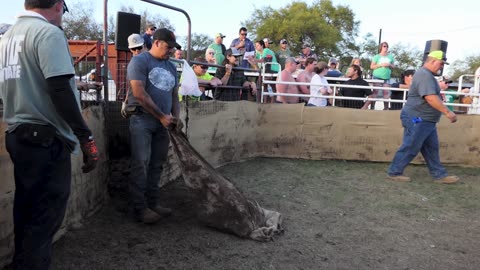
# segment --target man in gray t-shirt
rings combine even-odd
[[[13,260],[13,269],[48,269],[50,263],[53,237],[62,224],[70,192],[71,180],[71,154],[79,143],[84,159],[83,173],[86,173],[94,169],[99,158],[95,141],[81,114],[77,88],[74,79],[74,68],[65,34],[60,28],[63,14],[68,10],[64,1],[42,0],[25,0],[24,4],[26,11],[19,16],[16,22],[3,36],[0,41],[0,92],[4,105],[4,119],[7,124],[5,139],[5,145],[14,166],[15,190],[13,217],[15,236],[15,252]]]
[[[445,106],[440,95],[440,87],[434,76],[446,63],[445,53],[441,51],[431,51],[422,67],[414,75],[408,94],[408,98],[406,103],[401,112],[401,118],[402,124],[405,130],[402,144],[396,153],[392,162],[388,170],[388,179],[395,181],[406,182],[410,181],[410,177],[402,175],[405,167],[421,152],[427,164],[430,173],[436,183],[451,184],[458,182],[459,178],[453,175],[449,176],[446,170],[440,162],[438,137],[437,132],[436,125],[439,120],[442,113],[453,123],[457,120],[456,115]]]
[[[149,51],[133,57],[128,65],[127,72],[127,78],[130,84],[130,89],[128,95],[128,102],[130,106],[137,106],[136,113],[130,117],[131,157],[131,178],[129,187],[133,209],[138,220],[144,223],[154,223],[172,213],[170,209],[161,207],[158,203],[159,183],[163,165],[167,159],[169,144],[169,137],[167,129],[178,120],[180,108],[179,101],[176,68],[169,60],[169,56],[174,48],[181,49],[180,45],[176,41],[174,33],[169,30],[163,28],[157,30],[153,36],[152,47]]]

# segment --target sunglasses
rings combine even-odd
[[[150,28],[151,31],[155,31],[157,29],[155,28]]]
[[[144,49],[143,48],[143,46],[138,46],[140,47],[135,47],[130,49],[130,50],[135,51]]]
[[[239,35],[245,36],[248,34],[246,33],[242,33]]]
[[[203,66],[197,65],[195,66],[199,66],[199,67],[204,70],[208,69],[208,66],[202,65]]]
[[[216,54],[214,52],[209,52],[208,54],[212,55]]]
[[[388,46],[384,45],[381,47],[388,48]]]
[[[63,14],[66,14],[64,13],[69,12],[68,8],[64,0],[63,5]]]

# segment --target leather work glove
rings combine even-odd
[[[87,173],[91,171],[95,168],[99,158],[98,150],[95,141],[92,139],[88,141],[80,144],[81,149],[83,154],[83,161],[84,165],[82,167],[82,171],[83,173]]]
[[[177,132],[181,132],[184,126],[184,125],[180,118],[172,117],[172,121],[170,127],[171,130]]]

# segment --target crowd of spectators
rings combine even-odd
[[[289,42],[286,38],[279,40],[277,47],[274,41],[267,37],[256,40],[249,40],[247,28],[241,27],[238,32],[239,36],[232,41],[227,48],[223,41],[226,36],[221,33],[215,33],[214,42],[207,47],[204,57],[194,59],[196,62],[201,61],[203,65],[192,65],[198,78],[202,92],[208,91],[209,95],[203,95],[197,100],[214,99],[227,101],[246,100],[257,100],[261,96],[256,94],[261,84],[258,75],[247,77],[245,72],[260,70],[266,74],[262,79],[275,80],[279,82],[264,85],[264,102],[289,103],[304,103],[309,106],[337,106],[360,109],[375,109],[375,98],[381,98],[402,101],[408,99],[408,92],[415,70],[410,68],[402,72],[399,81],[392,80],[392,70],[395,66],[395,60],[389,49],[389,45],[386,41],[379,44],[378,53],[371,59],[369,68],[372,72],[372,82],[365,81],[364,69],[361,58],[351,57],[351,61],[344,74],[340,70],[340,61],[334,57],[330,57],[327,62],[320,61],[309,43],[302,44],[300,52],[296,55],[289,49]],[[144,51],[148,51],[151,41],[151,37],[156,29],[154,25],[148,24],[143,35],[143,44],[136,43],[130,47],[132,54],[136,55]],[[400,110],[403,106],[403,102],[394,102],[384,101],[383,110]],[[451,103],[458,99],[458,94],[443,95],[445,103]],[[442,90],[448,90],[448,79],[438,79]],[[268,93],[281,93],[296,94],[300,97],[284,96],[269,96]],[[177,49],[172,56],[176,59],[183,59],[183,53],[182,49]],[[329,95],[356,98],[351,100],[341,98],[334,101]],[[138,40],[139,34],[131,34],[133,39]],[[210,84],[205,82],[205,76],[209,77]],[[288,82],[298,82],[303,84],[288,84]],[[398,91],[384,88],[400,88]],[[333,88],[332,84],[341,84]],[[177,68],[181,65],[176,62]]]

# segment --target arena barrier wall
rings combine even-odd
[[[215,167],[228,163],[237,162],[257,157],[295,158],[320,160],[327,159],[368,161],[375,162],[390,162],[401,143],[403,130],[399,118],[400,111],[382,111],[362,110],[334,107],[306,107],[302,104],[260,104],[245,101],[235,102],[206,101],[191,103],[188,109],[188,137],[193,146]],[[81,173],[82,158],[81,153],[72,157],[72,192],[62,228],[57,235],[58,239],[67,229],[78,224],[101,207],[107,199],[108,163],[106,152],[106,134],[110,137],[120,133],[119,138],[128,138],[125,120],[112,121],[108,126],[111,131],[105,131],[103,111],[102,107],[92,106],[83,111],[83,115],[94,132],[101,156],[100,164],[96,170],[87,175]],[[477,168],[480,164],[480,148],[479,141],[480,115],[458,115],[458,123],[451,124],[444,116],[438,126],[441,159],[444,164]],[[0,249],[0,268],[10,262],[13,249],[13,227],[12,214],[14,186],[13,168],[4,144],[4,132],[0,136]],[[161,178],[161,185],[178,179],[181,173],[174,154],[170,150],[169,161]],[[413,161],[418,164],[424,163],[420,156]],[[186,116],[185,106],[182,106],[182,119]],[[117,112],[111,111],[107,116],[116,117]],[[5,131],[5,126],[2,122],[1,128]],[[120,144],[128,143],[123,140]]]

